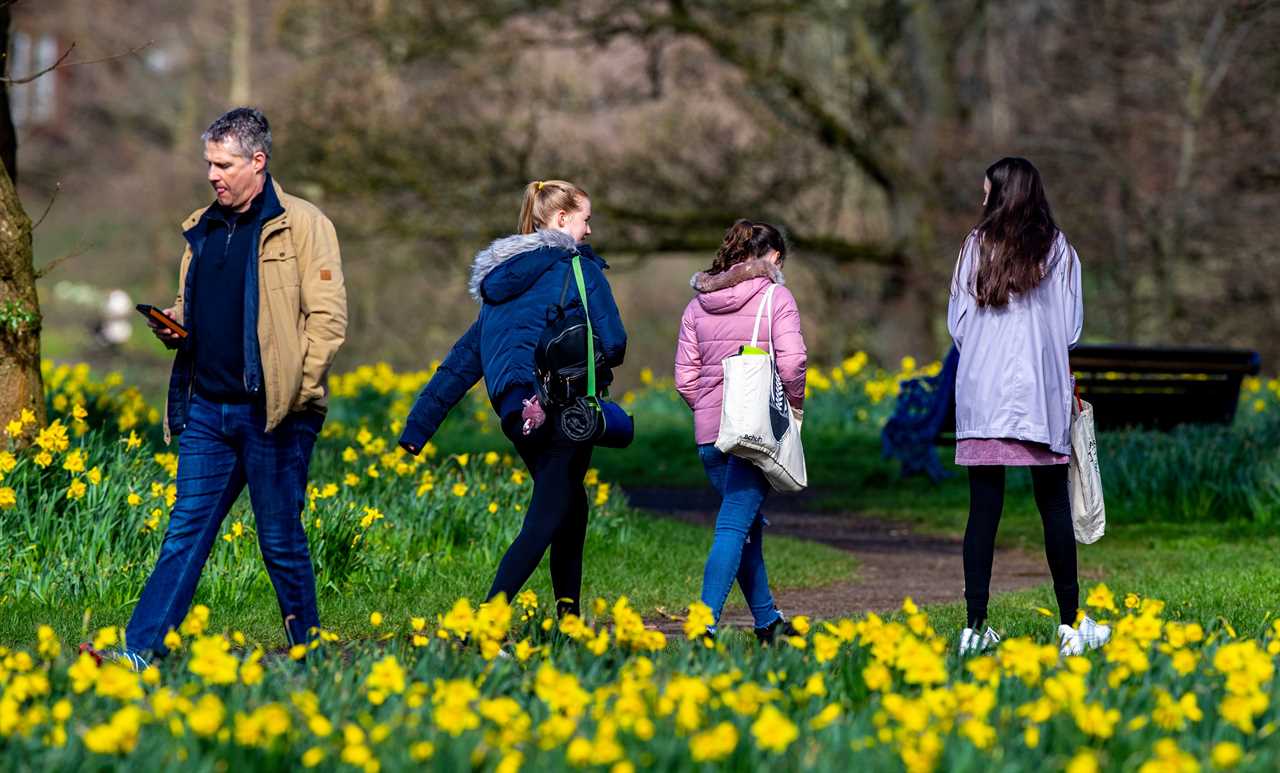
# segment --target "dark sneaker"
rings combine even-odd
[[[779,610],[778,617],[771,623],[767,626],[753,629],[755,635],[760,644],[764,646],[771,646],[774,642],[779,629],[783,636],[787,637],[799,635],[799,633],[791,624]]]

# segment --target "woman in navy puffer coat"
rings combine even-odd
[[[564,181],[538,181],[527,185],[520,221],[522,233],[497,240],[475,257],[470,278],[470,293],[481,305],[479,317],[453,347],[418,398],[407,419],[399,444],[411,453],[418,455],[452,408],[482,376],[485,380],[488,396],[506,434],[529,469],[535,486],[522,529],[502,560],[487,598],[503,593],[509,601],[522,588],[550,546],[552,582],[560,613],[579,613],[583,548],[587,525],[588,501],[583,481],[590,464],[592,445],[570,442],[552,419],[525,432],[524,403],[535,396],[533,350],[546,326],[549,310],[559,303],[573,255],[580,255],[592,326],[601,343],[605,368],[619,367],[625,356],[626,334],[604,272],[608,265],[581,241],[590,235],[591,206],[586,192]],[[612,378],[607,371],[598,380],[603,388]],[[578,297],[571,280],[568,299]]]

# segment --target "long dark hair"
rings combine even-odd
[[[1024,294],[1038,286],[1045,274],[1045,262],[1058,233],[1038,170],[1025,158],[1006,156],[987,168],[986,177],[990,184],[990,191],[979,223],[976,227],[979,243],[979,258],[974,293],[979,306],[999,308],[1007,305],[1012,293]]]
[[[738,219],[727,231],[708,273],[714,275],[724,272],[734,265],[766,255],[771,250],[776,250],[779,256],[777,262],[780,267],[786,259],[786,246],[784,237],[778,229],[768,224]]]

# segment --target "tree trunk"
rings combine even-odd
[[[0,84],[0,164],[7,172],[11,180],[17,181],[16,160],[16,131],[11,117],[7,84]],[[8,76],[10,10],[8,6],[0,2],[0,77]]]
[[[251,37],[252,23],[250,4],[249,0],[234,0],[232,5],[231,62],[231,84],[229,98],[232,107],[247,106],[251,98],[251,76],[252,54]]]
[[[924,195],[914,190],[903,190],[892,196],[889,205],[894,242],[903,246],[904,257],[900,263],[892,267],[882,289],[878,324],[875,329],[876,354],[887,366],[905,356],[911,356],[928,363],[939,352],[935,329],[936,315],[945,311],[946,284],[934,286],[926,266],[937,254],[934,236],[926,218],[929,208]]]
[[[45,419],[45,407],[40,362],[40,335],[41,320],[35,282],[30,219],[23,208],[7,171],[0,169],[0,421],[6,422],[18,417],[23,409],[32,409],[42,427]]]
[[[23,209],[12,178],[15,169],[16,145],[7,96],[7,85],[0,83],[0,156],[5,161],[0,166],[0,424],[18,417],[23,409],[33,410],[41,427],[45,420],[45,406],[40,361],[39,337],[41,320],[35,282],[30,218]],[[9,9],[4,7],[0,9],[0,53],[8,51]],[[0,58],[0,76],[5,72],[6,57]]]

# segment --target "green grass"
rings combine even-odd
[[[484,599],[502,555],[519,532],[533,483],[478,399],[461,407],[434,441],[436,449],[417,458],[401,455],[395,444],[397,407],[368,390],[335,401],[310,465],[308,502],[303,517],[315,569],[322,625],[337,631],[364,630],[371,610],[399,620],[445,613],[457,598]],[[159,446],[157,427],[138,425],[144,436],[135,446],[121,441],[118,418],[148,413],[137,392],[124,385],[94,381],[87,369],[49,369],[51,416],[63,430],[23,430],[53,453],[42,465],[37,447],[6,456],[0,478],[5,497],[0,516],[0,646],[29,640],[37,622],[47,622],[68,639],[80,638],[85,627],[125,624],[154,565],[167,524],[176,448]],[[661,608],[680,615],[698,595],[712,531],[630,509],[607,474],[588,478],[587,495],[593,503],[585,558],[583,599],[628,597],[639,612],[651,617]],[[268,647],[284,644],[275,596],[260,555],[248,496],[243,494],[227,516],[197,588],[195,601],[210,606],[216,627],[239,628]],[[846,553],[797,540],[778,538],[769,540],[771,578],[779,589],[809,587],[847,579],[857,563]],[[553,599],[545,561],[530,583],[544,601]],[[77,404],[88,407],[83,425],[69,415]],[[700,468],[692,451],[681,456]]]
[[[1166,601],[1169,616],[1186,619],[1230,621],[1241,633],[1257,634],[1280,613],[1280,537],[1248,502],[1267,502],[1265,488],[1236,473],[1249,463],[1266,471],[1277,449],[1263,442],[1277,430],[1274,422],[1254,422],[1233,428],[1187,427],[1170,434],[1131,432],[1101,437],[1109,521],[1107,534],[1095,545],[1078,545],[1083,601],[1088,588],[1102,581],[1118,594],[1132,592]],[[968,512],[968,485],[964,470],[949,463],[950,447],[938,448],[951,477],[935,484],[922,477],[900,479],[896,463],[882,459],[878,437],[870,432],[825,433],[806,429],[805,441],[816,508],[909,522],[926,532],[961,537]],[[675,457],[691,453],[691,429],[687,422],[667,416],[648,433],[638,433],[634,454],[601,456],[601,473],[636,486],[699,486],[701,470]],[[991,622],[1006,634],[1048,637],[1058,621],[1043,617],[1035,608],[1057,609],[1045,567],[1046,582],[1032,589],[996,596],[990,608]],[[1029,474],[1020,470],[1010,472],[998,544],[1043,555],[1042,529],[1032,497]],[[954,637],[964,625],[963,603],[931,606],[938,630]]]
[[[520,527],[519,503],[527,502],[528,488],[509,484],[506,462],[487,471],[453,464],[448,453],[511,452],[479,394],[460,405],[434,439],[441,455],[402,478],[387,470],[375,480],[364,473],[395,441],[394,421],[406,410],[389,394],[366,390],[336,401],[312,468],[311,483],[320,486],[356,472],[361,482],[318,504],[322,528],[306,518],[316,559],[322,617],[327,625],[342,631],[364,625],[372,604],[388,616],[435,614],[459,597],[482,598],[502,553]],[[1277,545],[1258,513],[1240,504],[1265,502],[1256,472],[1271,470],[1277,423],[1252,416],[1242,428],[1196,428],[1165,436],[1142,432],[1102,436],[1110,528],[1102,543],[1079,550],[1085,579],[1102,578],[1119,591],[1162,597],[1180,613],[1227,617],[1251,629],[1265,624],[1280,576],[1269,563]],[[59,470],[62,459],[40,474],[24,462],[7,485],[19,485],[22,510],[7,514],[0,574],[7,590],[0,608],[0,642],[26,639],[33,620],[59,621],[59,632],[78,635],[86,608],[92,608],[94,626],[125,622],[158,549],[159,533],[139,534],[139,524],[156,502],[130,508],[122,503],[127,489],[145,493],[154,481],[167,479],[144,448],[135,460],[120,451],[109,433],[87,436],[88,465],[103,464],[107,482],[82,502],[68,502],[62,492],[71,476]],[[896,463],[882,458],[878,435],[868,427],[811,423],[805,436],[812,491],[809,506],[911,522],[923,530],[959,535],[963,530],[969,498],[963,469],[936,485],[923,478],[900,479]],[[679,611],[697,595],[711,532],[620,507],[617,498],[594,513],[586,557],[584,598],[628,596],[642,612]],[[602,480],[631,486],[706,487],[686,408],[650,397],[638,404],[636,443],[626,451],[597,450],[594,461]],[[230,546],[218,542],[196,598],[266,643],[280,639],[275,600],[250,533]],[[846,553],[797,540],[770,539],[770,575],[779,590],[809,587],[849,578],[856,562]],[[1025,472],[1011,473],[1000,542],[1040,553],[1040,529]],[[1048,584],[995,600],[992,615],[1006,618],[1010,633],[1049,627],[1030,607],[1053,607]],[[362,511],[372,505],[388,516],[355,550],[350,547]],[[1212,511],[1213,520],[1188,518],[1204,511],[1205,499],[1184,494],[1199,488],[1223,494],[1218,501],[1238,508]],[[424,499],[413,494],[420,472],[437,475],[437,489]],[[959,625],[959,607],[939,607],[940,625]],[[243,500],[227,520],[252,525],[252,514]],[[544,567],[532,584],[545,599],[551,595]],[[466,499],[447,494],[456,481],[472,487]],[[1246,467],[1253,471],[1222,484],[1219,474]],[[342,449],[352,445],[361,450],[357,461],[342,461]],[[485,512],[490,500],[500,504],[498,515]],[[364,425],[375,440],[357,440]]]
[[[634,486],[693,488],[706,485],[706,477],[698,458],[691,423],[686,417],[637,416],[635,442],[626,450],[600,449],[593,458],[602,476]],[[865,459],[879,460],[878,438],[871,444],[868,435],[806,429],[804,437],[810,486],[820,489],[856,490],[869,482],[888,483],[897,474],[890,466],[874,464],[868,467]],[[863,478],[864,473],[871,476],[870,480]]]
[[[532,484],[514,480],[522,466],[509,458],[484,460],[485,435],[472,433],[473,445],[451,445],[454,453],[471,452],[468,466],[443,453],[402,474],[386,464],[386,435],[362,445],[356,429],[335,427],[318,444],[309,478],[316,489],[331,487],[333,495],[313,500],[304,517],[316,570],[322,624],[339,632],[362,628],[374,608],[393,620],[442,613],[458,598],[483,599],[503,552],[519,530]],[[84,455],[84,468],[99,467],[103,477],[77,500],[67,497],[69,482],[88,478],[62,469],[66,453],[45,469],[37,468],[28,452],[19,455],[17,467],[3,481],[16,492],[17,505],[0,513],[6,527],[0,534],[0,574],[4,589],[0,609],[0,645],[29,640],[36,622],[50,622],[66,639],[81,637],[87,610],[93,627],[125,623],[157,558],[167,510],[162,496],[169,474],[153,456],[156,446],[125,449],[108,427],[71,439],[71,447]],[[621,496],[592,485],[588,495],[609,500],[593,507],[584,568],[584,598],[628,596],[637,610],[649,616],[661,607],[678,614],[697,598],[712,532],[704,528],[663,519],[627,508]],[[198,586],[196,601],[212,608],[215,625],[241,628],[253,639],[271,646],[284,644],[274,594],[257,549],[248,497],[243,494],[228,517]],[[856,562],[847,554],[794,539],[770,539],[771,575],[779,589],[813,586],[848,578]],[[553,598],[544,562],[530,584],[544,600]],[[425,475],[436,481],[429,493],[418,490]],[[349,445],[362,450],[349,462],[341,457]],[[371,507],[382,517],[364,524]],[[376,479],[366,471],[375,466],[382,470]],[[236,524],[245,528],[243,536],[232,535]],[[130,505],[130,491],[143,501]]]
[[[1094,545],[1078,545],[1083,604],[1088,588],[1102,581],[1118,594],[1133,593],[1166,601],[1168,616],[1190,620],[1228,619],[1241,634],[1257,635],[1280,611],[1280,539],[1270,527],[1240,515],[1224,522],[1206,519],[1197,523],[1163,521],[1160,509],[1135,508],[1114,497],[1108,500],[1109,527],[1105,536]],[[910,522],[923,531],[961,537],[968,514],[968,489],[963,470],[952,468],[956,475],[935,486],[920,478],[896,483],[893,487],[873,486],[833,491],[818,502],[824,509],[845,510]],[[1044,552],[1041,522],[1032,497],[1029,474],[1010,470],[998,542],[1003,547],[1017,547],[1039,557]],[[1037,607],[1057,610],[1045,567],[1046,582],[1033,589],[993,597],[989,621],[1005,634],[1047,637],[1058,622],[1033,611]],[[930,607],[939,631],[956,636],[964,623],[963,603]],[[871,463],[858,471],[861,482],[873,480],[884,470]]]
[[[1251,526],[1149,524],[1114,524],[1097,544],[1078,546],[1083,606],[1089,588],[1102,581],[1119,597],[1129,592],[1165,601],[1167,618],[1206,621],[1221,619],[1229,621],[1241,635],[1259,635],[1280,612],[1280,566],[1275,559],[1280,550],[1280,538]],[[1031,635],[1047,640],[1058,623],[1056,618],[1044,618],[1035,608],[1057,609],[1046,566],[1045,582],[1029,590],[996,595],[990,604],[989,623],[1006,635]],[[1000,545],[1021,548],[1036,556],[1044,553],[1039,520],[1034,508],[1019,504],[1007,508],[1001,524]],[[964,625],[965,607],[961,603],[930,606],[929,611],[939,631],[953,639]],[[940,533],[963,533],[964,511],[942,509],[917,523]]]
[[[625,528],[629,533],[624,541],[612,533],[589,531],[584,570],[584,599],[628,597],[640,612],[651,617],[659,607],[678,615],[697,597],[711,535],[708,529],[629,512]],[[390,620],[443,613],[459,598],[483,599],[502,553],[492,550],[474,550],[438,557],[405,555],[406,573],[394,589],[363,587],[319,588],[320,617],[326,628],[345,633],[367,629],[370,611],[380,611]],[[0,604],[0,644],[11,646],[30,641],[37,621],[51,623],[65,640],[79,641],[86,611],[91,609],[91,627],[126,624],[145,572],[121,580],[129,589],[115,601],[85,596],[58,597],[44,603],[29,598]],[[214,629],[235,628],[270,647],[284,645],[276,600],[264,571],[253,572],[247,592],[232,600],[219,585],[226,573],[205,573],[195,601],[211,606]],[[768,546],[771,578],[777,590],[810,587],[849,578],[857,564],[851,556],[834,549],[784,537],[770,539]],[[553,598],[545,561],[529,584],[544,601]],[[238,558],[260,566],[261,560],[253,549]],[[731,607],[742,604],[737,593],[731,596]],[[232,550],[220,541],[214,552]]]

